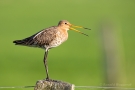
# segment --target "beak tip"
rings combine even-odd
[[[83,28],[85,29],[92,30],[88,28],[87,28]]]

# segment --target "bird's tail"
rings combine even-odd
[[[33,40],[32,39],[28,37],[29,38],[27,38],[20,40],[16,40],[12,42],[16,44],[14,45],[27,45],[25,46],[30,45],[31,45],[32,42],[33,44]]]
[[[12,42],[16,44],[14,45],[25,45],[26,44],[25,40],[16,40]]]

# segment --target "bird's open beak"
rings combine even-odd
[[[91,30],[91,29],[80,26],[71,25],[69,29],[72,30],[73,30],[84,35],[88,36],[88,35],[80,31],[75,29],[76,28],[81,28]]]

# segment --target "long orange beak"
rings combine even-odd
[[[80,26],[70,25],[72,26],[68,29],[73,30],[86,36],[88,36],[88,35],[80,31],[75,29],[76,28],[81,28],[89,30],[91,30],[91,29]]]

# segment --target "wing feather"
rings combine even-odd
[[[50,42],[54,40],[56,36],[57,28],[56,27],[52,27],[50,28],[49,28],[40,32],[36,35],[33,37],[33,40],[36,42],[34,43],[38,43],[36,44],[42,46],[45,45],[49,45],[49,43],[52,43]]]
[[[52,26],[52,27],[45,29],[44,29],[33,35],[29,37],[22,40],[16,40],[12,42],[15,43],[17,45],[31,46],[38,47],[45,47],[43,46],[48,45],[55,39],[57,31],[57,26]]]

